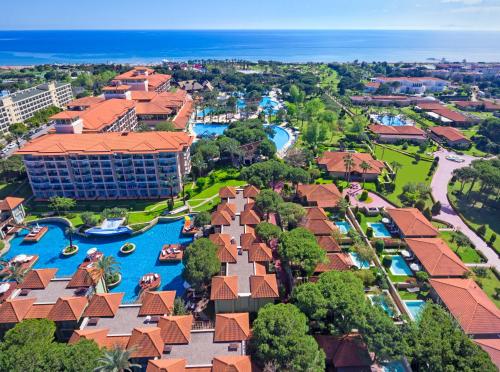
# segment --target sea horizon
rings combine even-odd
[[[435,62],[444,59],[449,61],[500,62],[500,31],[470,30],[465,31],[443,30],[323,29],[195,29],[97,30],[0,30],[0,65],[6,66],[48,64],[108,63],[152,64],[164,61],[213,60],[233,60],[294,62],[298,63],[313,62],[350,62],[355,60],[369,62]]]

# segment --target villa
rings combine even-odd
[[[438,236],[439,232],[425,216],[416,208],[387,208],[385,212],[391,219],[394,230],[394,232],[400,235],[404,238],[433,238]]]
[[[51,134],[43,136],[29,142],[17,152],[23,159],[35,199],[48,199],[53,196],[63,196],[78,199],[118,199],[157,198],[169,196],[171,191],[176,194],[182,189],[182,177],[191,170],[190,153],[190,146],[194,138],[182,132],[107,132],[92,134]]]
[[[344,271],[349,270],[356,267],[348,253],[338,252],[333,253],[326,253],[326,263],[320,263],[317,265],[311,278],[312,282],[316,281],[318,276],[322,273],[332,271]]]
[[[500,111],[500,104],[498,103],[485,100],[479,101],[453,101],[452,103],[458,108],[462,110],[473,111],[478,111],[491,112]]]
[[[453,127],[438,126],[429,128],[430,137],[440,143],[443,143],[450,147],[457,148],[461,149],[470,147],[471,141],[466,137],[457,129]]]
[[[392,126],[373,124],[368,126],[368,128],[376,137],[378,142],[385,143],[393,143],[403,141],[413,142],[418,143],[423,143],[426,139],[426,133],[422,130],[412,125]]]
[[[368,181],[374,181],[382,172],[385,167],[384,162],[374,159],[370,153],[333,152],[326,151],[317,161],[318,165],[327,170],[332,177],[342,179],[348,178],[351,180],[360,180],[364,178]],[[352,157],[353,163],[347,171],[344,160],[348,157]],[[359,166],[365,161],[371,168],[364,170]]]
[[[420,103],[414,107],[418,111],[424,112],[427,117],[431,120],[439,124],[447,125],[460,126],[469,126],[480,121],[476,118],[471,116],[467,116],[457,111],[452,110],[445,106],[440,103],[433,102],[431,103]]]
[[[333,232],[338,230],[337,226],[332,222],[328,218],[323,208],[319,207],[311,207],[306,209],[306,214],[302,222],[301,221],[301,226],[306,228],[312,232],[316,236],[324,236],[328,237],[332,235]]]
[[[195,80],[185,80],[187,81],[182,81],[178,82],[178,84],[179,88],[184,90],[190,93],[193,93],[201,91],[206,91],[210,92],[214,89],[212,85],[209,81],[206,80],[201,83]]]
[[[0,238],[5,239],[6,235],[14,231],[16,225],[22,224],[26,215],[26,213],[23,205],[24,199],[22,198],[8,196],[4,199],[0,201]]]
[[[370,372],[372,371],[371,367],[374,362],[374,358],[370,353],[360,334],[355,333],[343,336],[319,335],[314,336],[320,347],[325,353],[327,371],[347,371]]]
[[[390,88],[392,93],[413,94],[420,94],[428,92],[441,92],[447,89],[449,83],[445,80],[433,77],[376,77],[371,79],[371,84],[369,83],[365,86],[365,91],[370,92],[376,91],[381,84],[387,84]]]
[[[338,203],[342,199],[342,195],[338,189],[334,184],[323,184],[319,185],[313,184],[301,184],[297,186],[297,194],[303,203],[309,206],[315,206],[323,208],[333,208],[337,207]]]

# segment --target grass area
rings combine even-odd
[[[402,300],[426,300],[428,296],[428,291],[422,291],[411,293],[407,291],[402,290],[398,290],[398,293]]]
[[[32,192],[28,182],[27,181],[23,182],[3,183],[0,183],[0,199],[3,199],[8,196],[13,196],[25,198],[25,199],[31,196]]]
[[[398,196],[402,193],[403,186],[408,183],[411,182],[417,183],[422,182],[429,185],[431,180],[428,173],[432,163],[427,161],[421,160],[418,163],[414,164],[415,159],[413,157],[400,153],[389,148],[384,148],[379,145],[374,146],[374,151],[378,159],[389,163],[395,161],[402,165],[397,174],[395,181],[396,185],[395,190],[391,193],[384,193],[384,196],[390,201],[399,206],[401,206],[401,202]],[[366,188],[370,189],[372,186],[367,183]]]
[[[500,210],[491,206],[489,203],[483,204],[483,202],[474,202],[475,198],[482,200],[485,196],[481,195],[477,198],[477,193],[479,189],[479,185],[476,185],[472,191],[469,200],[467,197],[467,193],[471,185],[467,183],[464,189],[465,195],[460,194],[460,183],[458,182],[452,185],[448,185],[448,197],[456,208],[473,228],[476,229],[483,225],[486,227],[486,232],[483,238],[488,242],[492,234],[496,234],[498,236],[500,232]],[[500,254],[500,236],[492,245],[496,252]]]
[[[207,188],[197,193],[196,193],[196,188],[197,187],[193,186],[192,190],[195,190],[195,193],[192,194],[188,204],[193,205],[199,204],[190,202],[195,201],[201,199],[206,199],[214,196],[218,194],[220,188],[227,186],[241,186],[246,184],[247,182],[241,180],[231,179],[221,182],[217,182],[213,184]]]
[[[472,141],[472,145],[469,149],[465,150],[460,150],[462,153],[478,157],[486,156],[488,154],[481,150],[477,149],[476,144]],[[461,133],[466,137],[470,139],[474,136],[475,136],[479,128],[479,125],[475,125],[471,127],[466,129],[460,129]]]
[[[448,228],[449,226],[441,222],[433,220],[432,222],[431,220],[432,225],[437,228],[439,229],[440,228]]]
[[[479,263],[484,262],[482,258],[474,248],[470,247],[458,247],[456,243],[452,239],[452,231],[441,231],[440,236],[448,245],[460,258],[464,263]]]
[[[420,147],[417,145],[409,143],[408,142],[405,149],[402,144],[398,145],[394,144],[390,144],[386,145],[387,147],[395,149],[401,151],[409,153],[414,155],[418,154],[421,158],[427,158],[432,160],[434,158],[433,157],[432,153],[437,150],[437,146],[433,143],[427,147],[427,148],[424,152],[420,152]]]
[[[497,307],[500,307],[500,298],[495,298],[496,289],[500,287],[500,281],[491,269],[487,269],[487,276],[483,278],[484,277],[477,277],[476,280],[481,287],[491,300],[495,303]]]
[[[380,222],[381,220],[381,216],[366,216],[362,213],[360,213],[361,216],[361,220],[360,225],[363,231],[366,233],[366,230],[368,226],[367,223],[370,222]]]

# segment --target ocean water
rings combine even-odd
[[[162,30],[135,30],[131,31],[0,31],[0,65],[24,65],[48,63],[109,63],[152,63],[164,60],[179,61],[201,59],[218,59],[273,60],[289,62],[374,61],[418,61],[422,62],[444,58],[454,61],[500,61],[500,32],[439,31],[353,30]]]

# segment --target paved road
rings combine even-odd
[[[357,198],[362,192],[361,184],[354,182],[351,184],[358,184],[360,185],[356,192],[352,193],[352,189],[345,188],[343,192],[344,197],[349,193],[351,205],[357,206],[361,208],[364,207],[388,208],[392,208],[397,207],[390,203],[376,194],[369,191],[368,194],[372,201],[368,203],[367,202],[359,201]]]
[[[34,139],[43,135],[47,134],[47,133],[50,129],[53,126],[47,126],[42,128],[41,128],[35,133],[30,137],[30,139]],[[17,145],[17,143],[15,148],[9,150],[3,157],[8,157],[12,155],[18,149]],[[19,139],[20,147],[23,147],[27,140],[23,139]],[[14,140],[13,142],[16,143],[16,142]]]
[[[442,149],[434,154],[439,157],[439,164],[431,184],[432,190],[432,194],[435,200],[439,200],[442,206],[441,213],[434,218],[450,223],[455,228],[465,234],[473,243],[477,250],[481,251],[487,259],[487,264],[495,267],[500,271],[500,260],[495,251],[491,248],[472,230],[465,224],[450,205],[447,196],[447,188],[452,175],[453,170],[467,166],[476,158],[466,155],[460,156],[466,161],[462,163],[455,162],[445,159],[446,156],[453,153]]]

